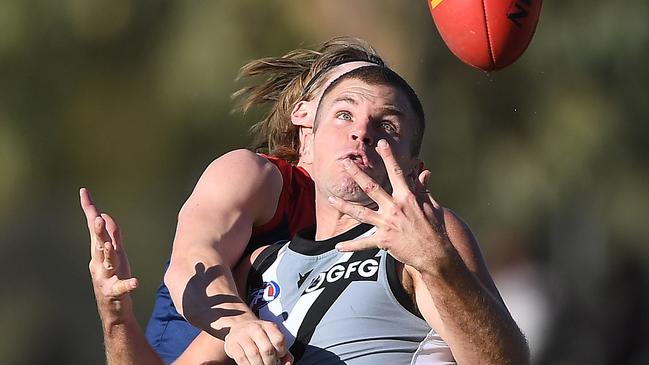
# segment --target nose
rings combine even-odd
[[[351,139],[356,142],[356,141],[360,142],[369,147],[371,147],[374,143],[376,138],[373,135],[369,127],[369,123],[359,123],[356,127],[351,133]]]

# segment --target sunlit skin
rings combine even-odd
[[[395,87],[369,84],[357,79],[344,79],[334,86],[322,100],[313,133],[305,138],[304,162],[311,165],[316,186],[316,240],[327,239],[346,231],[360,222],[373,225],[376,230],[372,235],[338,243],[336,249],[346,252],[378,248],[386,251],[398,261],[396,269],[402,285],[423,317],[448,346],[458,364],[529,364],[529,354],[525,339],[508,312],[484,264],[477,242],[466,225],[452,212],[443,208],[428,194],[426,187],[430,172],[423,170],[422,162],[412,154],[418,120],[404,92]],[[240,364],[271,364],[284,353],[283,364],[294,362],[285,345],[275,333],[281,333],[277,324],[259,320],[233,326],[224,344],[203,331],[178,360],[176,364],[225,363],[234,358]],[[136,363],[160,363],[140,335],[131,309],[121,314],[120,306],[114,307],[111,295],[122,296],[113,289],[109,294],[97,295],[102,321],[106,325],[108,363],[121,364],[117,359],[138,357]],[[112,253],[120,250],[119,234],[109,233],[117,228],[107,216],[96,217],[96,212],[82,190],[82,205],[87,216],[92,248],[104,251],[103,261],[94,254],[91,269],[116,270],[121,260]],[[252,263],[264,248],[260,248],[236,268],[233,278],[243,289]],[[111,274],[93,274],[94,287],[103,289],[102,281],[110,285]],[[100,219],[105,220],[109,244],[99,248],[102,239],[94,237],[103,231]],[[124,326],[110,326],[111,319],[123,322]],[[138,344],[127,340],[135,333]],[[129,283],[126,269],[122,283]],[[126,291],[132,290],[132,286],[125,286]]]
[[[406,97],[401,91],[393,87],[380,85],[370,85],[358,79],[348,79],[335,86],[323,99],[316,119],[316,132],[314,132],[312,169],[317,191],[316,209],[332,209],[326,201],[321,201],[331,196],[340,198],[351,203],[366,206],[375,204],[345,169],[344,163],[354,163],[387,191],[392,191],[384,163],[375,148],[378,141],[382,139],[386,140],[392,148],[395,157],[401,166],[407,166],[406,176],[409,181],[417,176],[420,161],[411,154],[413,139],[413,134],[416,124],[415,114]],[[337,230],[344,230],[359,222],[342,216],[345,225],[335,224]],[[319,233],[333,234],[333,232],[321,232],[320,228],[325,229],[323,222],[319,222]]]
[[[411,154],[416,120],[407,99],[395,88],[368,84],[359,80],[349,79],[341,82],[324,98],[321,106],[326,112],[316,119],[316,129],[312,150],[317,152],[313,161],[316,186],[316,240],[326,239],[346,231],[360,222],[376,226],[376,232],[370,236],[338,243],[336,249],[345,252],[379,248],[385,250],[398,261],[402,284],[428,323],[448,344],[458,364],[529,364],[529,352],[525,339],[504,305],[481,259],[477,242],[463,222],[453,213],[442,208],[426,191],[425,186],[430,173],[422,170],[422,163]]]

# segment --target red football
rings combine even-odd
[[[525,51],[533,36],[539,18],[542,0],[427,0],[436,26],[442,38],[450,50],[462,61],[474,67],[487,71],[497,70],[514,62]]]

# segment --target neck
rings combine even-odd
[[[315,236],[315,240],[325,240],[340,234],[360,224],[360,222],[347,215],[340,212],[335,208],[329,204],[327,198],[316,192],[316,218],[317,226]]]
[[[311,177],[313,176],[312,171],[312,164],[304,162],[301,157],[298,161],[297,166],[303,168]]]

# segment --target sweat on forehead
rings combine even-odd
[[[412,152],[414,157],[419,154],[425,128],[425,117],[422,105],[417,95],[407,82],[399,75],[388,67],[376,65],[366,65],[352,70],[343,74],[329,84],[324,91],[318,103],[314,127],[315,125],[316,130],[321,109],[322,101],[342,82],[346,80],[353,79],[359,80],[371,85],[391,86],[403,92],[411,107],[415,114],[416,120],[416,126],[414,129],[413,148]]]

